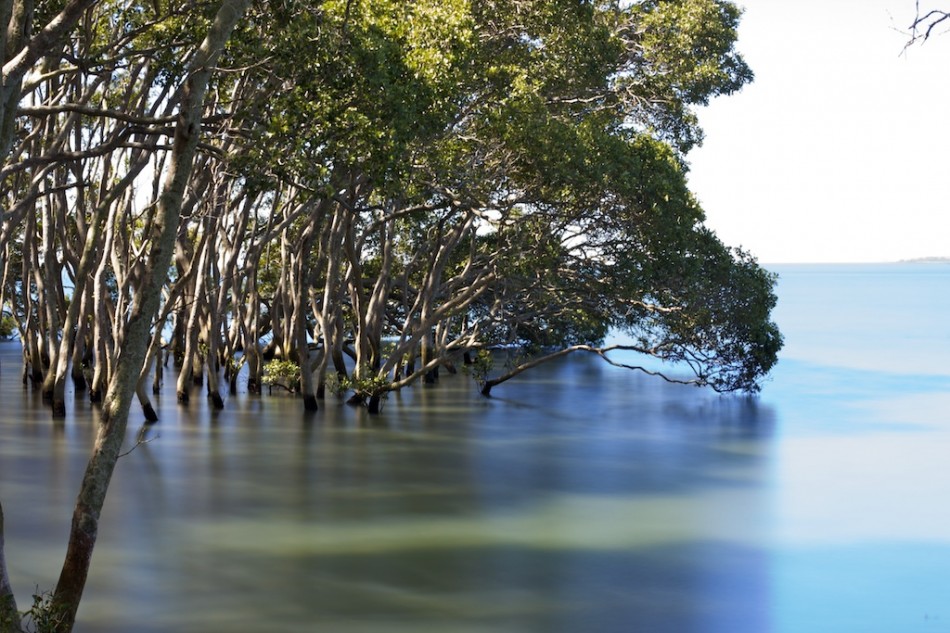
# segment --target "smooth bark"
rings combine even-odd
[[[9,578],[5,561],[4,548],[4,518],[2,504],[0,504],[0,633],[20,633],[20,619],[14,595]]]
[[[205,94],[215,61],[224,47],[234,27],[249,5],[251,0],[223,0],[207,35],[193,60],[182,93],[172,157],[151,235],[152,242],[142,284],[135,296],[116,366],[111,378],[92,457],[89,461],[74,511],[65,561],[50,605],[51,613],[64,616],[54,633],[67,633],[72,630],[85,585],[98,532],[99,517],[124,438],[130,409],[151,336],[152,323],[158,311],[162,287],[166,281],[175,243],[184,194],[192,171],[200,130],[200,120]]]

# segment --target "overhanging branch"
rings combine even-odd
[[[582,344],[568,347],[540,356],[520,364],[498,377],[486,380],[483,384],[481,392],[488,397],[492,388],[526,371],[542,364],[576,352],[587,352],[598,356],[612,366],[641,372],[651,376],[659,377],[670,383],[698,386],[703,386],[710,384],[700,375],[693,379],[678,379],[661,372],[648,369],[642,366],[623,363],[610,358],[608,354],[613,351],[632,351],[656,358],[660,358],[657,350],[634,345],[623,345],[619,344],[603,347]]]

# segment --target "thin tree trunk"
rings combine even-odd
[[[72,301],[68,307],[63,327],[63,335],[57,357],[58,361],[55,367],[50,369],[54,376],[53,391],[53,414],[56,418],[59,411],[65,416],[65,379],[68,367],[70,347],[78,348],[84,328],[83,323],[88,305],[87,281],[93,276],[94,265],[97,269],[101,258],[106,257],[105,251],[97,252],[101,245],[101,235],[110,216],[109,209],[122,192],[132,185],[134,179],[144,168],[147,162],[144,157],[139,157],[119,183],[114,185],[106,199],[99,204],[93,215],[85,241],[79,265],[77,269]],[[71,342],[70,337],[75,329],[76,339]],[[73,364],[75,369],[76,358],[73,354]]]
[[[2,504],[0,504],[0,633],[17,633],[21,632],[20,619],[14,595],[9,578],[5,561],[4,548],[4,521]]]
[[[155,356],[154,370],[152,386],[152,392],[154,396],[160,394],[163,381],[164,363],[165,363],[164,350],[160,347]]]
[[[153,362],[154,356],[151,354],[147,354],[143,370],[136,385],[136,395],[147,423],[153,423],[158,422],[159,418],[151,402],[146,389],[149,365]]]
[[[194,295],[190,309],[184,335],[185,344],[182,364],[177,381],[177,398],[179,403],[186,405],[189,401],[189,382],[195,383],[195,366],[198,365],[198,377],[201,373],[198,355],[200,315],[204,292],[208,257],[212,248],[213,238],[210,234],[210,224],[199,246],[200,250],[197,254],[197,272],[195,278]]]
[[[247,279],[247,288],[246,312],[244,324],[245,336],[243,348],[243,352],[248,370],[247,386],[249,395],[261,395],[262,364],[259,337],[260,305],[260,299],[258,291],[256,271],[251,271]]]
[[[68,633],[72,630],[85,585],[97,536],[99,517],[125,435],[131,404],[144,362],[151,334],[152,323],[158,311],[162,288],[167,279],[185,191],[192,172],[200,130],[202,106],[213,66],[237,22],[247,9],[251,0],[223,0],[212,24],[194,59],[184,87],[176,128],[172,157],[152,231],[152,244],[142,285],[136,294],[116,368],[112,374],[93,453],[89,461],[75,507],[65,561],[50,604],[51,612],[63,616],[53,633]]]

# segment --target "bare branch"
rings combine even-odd
[[[950,12],[934,9],[922,13],[919,0],[915,2],[916,10],[916,16],[909,29],[909,40],[905,45],[905,49],[919,42],[926,42],[934,33],[934,29],[946,21],[950,19]]]
[[[699,386],[704,386],[709,383],[701,376],[688,380],[675,378],[663,373],[640,366],[619,362],[610,358],[607,354],[612,351],[633,351],[652,357],[659,357],[657,350],[633,345],[613,345],[605,347],[597,347],[584,344],[564,348],[532,359],[516,366],[500,376],[484,381],[481,394],[488,396],[493,387],[539,365],[579,351],[587,352],[598,356],[611,365],[617,367],[641,372],[652,376],[659,377],[670,383]]]
[[[135,443],[129,450],[118,455],[117,459],[127,456],[140,446],[150,443],[155,440],[160,438],[159,433],[152,437],[146,437],[149,426],[145,425],[140,430]]]
[[[135,125],[149,126],[154,125],[165,125],[174,124],[176,116],[152,117],[137,116],[124,111],[104,109],[73,103],[62,103],[52,106],[21,106],[17,108],[17,115],[41,117],[65,113],[76,113],[89,116],[109,118]]]

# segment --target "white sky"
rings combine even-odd
[[[690,186],[707,212],[707,223],[727,245],[746,247],[764,263],[807,262],[877,262],[929,256],[950,256],[950,33],[936,36],[902,54],[906,28],[915,16],[914,0],[738,0],[746,10],[740,25],[738,48],[755,73],[756,80],[736,95],[719,98],[698,114],[707,137],[702,147],[690,153]],[[950,9],[950,0],[933,0],[929,6]]]

